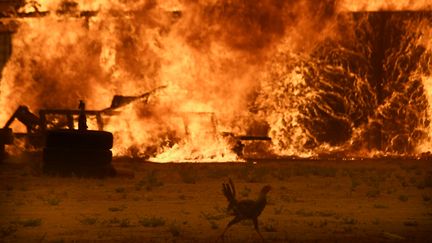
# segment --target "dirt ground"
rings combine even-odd
[[[259,161],[255,164],[249,163],[222,163],[156,164],[117,158],[113,163],[119,176],[101,179],[76,176],[63,177],[43,174],[40,168],[40,162],[33,157],[11,158],[0,164],[0,241],[13,242],[121,241],[126,242],[215,242],[232,216],[225,215],[226,201],[221,191],[221,184],[230,177],[235,181],[238,198],[254,198],[263,185],[269,184],[273,188],[269,195],[269,202],[259,219],[260,228],[266,242],[366,242],[408,241],[413,242],[432,242],[432,161],[280,161]],[[233,226],[226,234],[225,242],[261,242],[250,221]]]

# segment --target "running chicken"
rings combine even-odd
[[[235,186],[231,179],[229,179],[229,183],[222,183],[222,190],[224,194],[228,201],[228,207],[227,209],[234,217],[228,224],[219,238],[223,239],[226,231],[233,225],[243,220],[252,220],[254,224],[255,229],[263,241],[264,239],[259,230],[258,221],[258,217],[262,212],[266,205],[267,201],[266,197],[271,188],[269,185],[264,186],[261,190],[260,194],[256,200],[252,200],[248,199],[238,201],[236,198]]]

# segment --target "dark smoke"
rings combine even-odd
[[[279,44],[285,38],[293,34],[302,38],[298,40],[303,45],[307,42],[314,41],[319,33],[335,16],[337,9],[337,0],[318,1],[308,0],[242,0],[236,1],[224,0],[220,0],[213,4],[199,5],[194,1],[188,3],[194,11],[192,15],[190,26],[194,27],[191,32],[186,37],[189,44],[197,48],[206,50],[213,41],[218,41],[224,43],[234,50],[250,53],[255,56],[262,59],[261,53]]]

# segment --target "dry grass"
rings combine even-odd
[[[416,161],[404,162],[356,161],[266,162],[255,164],[152,164],[139,162],[115,161],[113,166],[135,176],[96,179],[92,178],[49,176],[42,174],[35,165],[27,161],[14,160],[0,164],[0,180],[4,182],[0,189],[1,214],[0,223],[0,241],[12,241],[29,242],[42,240],[51,242],[82,241],[165,242],[214,242],[232,217],[226,214],[226,200],[221,193],[221,183],[230,178],[234,180],[239,198],[255,198],[264,184],[271,184],[273,189],[269,194],[268,205],[260,217],[260,228],[265,239],[270,242],[307,241],[344,242],[352,239],[377,242],[400,239],[412,239],[423,242],[431,242],[432,236],[428,233],[432,225],[432,203],[430,189],[432,185],[432,170],[428,161]],[[259,237],[255,232],[250,221],[233,226],[227,233],[227,242],[259,242]]]

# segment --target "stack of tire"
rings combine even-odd
[[[5,147],[6,144],[12,144],[13,142],[14,137],[13,136],[12,129],[10,128],[0,128],[0,162],[1,162],[6,158]]]
[[[113,137],[112,133],[104,131],[84,130],[55,130],[48,131],[46,136],[45,147],[43,151],[44,172],[66,175],[72,175],[98,177],[112,176],[115,175],[115,171],[111,164],[112,160],[112,154],[111,149],[113,145]]]

